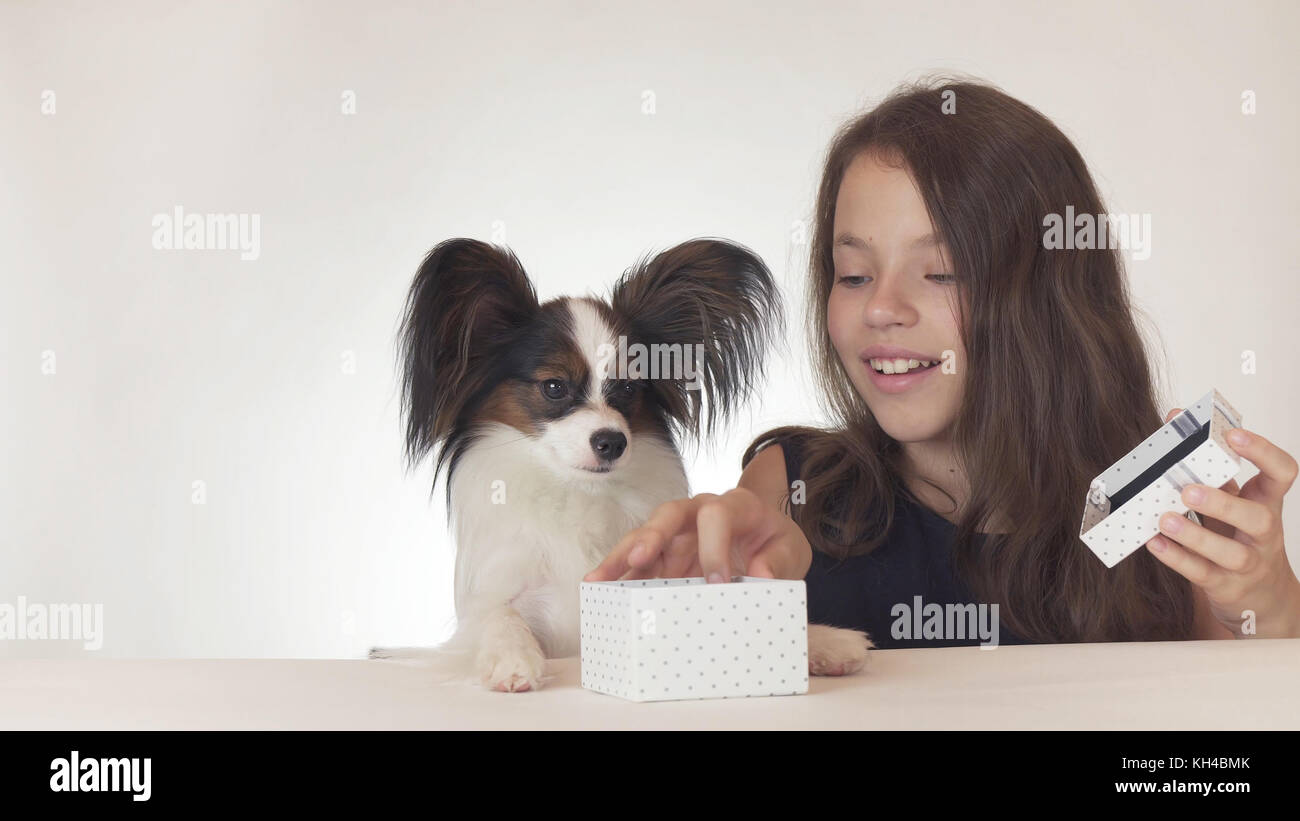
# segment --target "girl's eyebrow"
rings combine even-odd
[[[909,250],[913,250],[937,247],[944,244],[937,234],[932,232],[912,240],[908,245]],[[846,231],[836,236],[834,244],[852,246],[867,251],[872,250],[870,244],[856,235]]]

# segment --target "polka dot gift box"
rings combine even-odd
[[[1159,532],[1159,517],[1169,511],[1182,513],[1199,524],[1199,518],[1180,500],[1183,488],[1192,483],[1217,488],[1236,476],[1241,466],[1241,459],[1224,438],[1231,429],[1241,427],[1241,415],[1214,389],[1162,427],[1092,481],[1085,505],[1080,537],[1109,569],[1144,545]]]
[[[649,701],[805,694],[808,688],[807,615],[805,582],[738,576],[729,583],[708,584],[703,577],[581,583],[581,681],[583,688],[636,701]]]

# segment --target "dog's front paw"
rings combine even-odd
[[[476,664],[478,674],[484,685],[494,690],[506,692],[521,692],[540,689],[546,659],[538,646],[530,647],[521,647],[509,645],[483,648],[479,653]]]
[[[864,667],[869,649],[875,646],[866,632],[823,625],[809,624],[807,637],[808,643],[809,674],[813,675],[834,676],[848,675],[856,672]]]

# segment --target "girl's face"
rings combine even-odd
[[[881,165],[872,153],[862,153],[849,165],[839,188],[832,235],[835,276],[827,306],[829,335],[848,375],[883,430],[898,442],[945,440],[959,407],[965,352],[960,339],[957,309],[957,289],[944,247],[935,236],[922,198],[907,170]],[[935,366],[915,368],[926,361],[939,363]]]

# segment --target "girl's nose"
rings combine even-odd
[[[867,325],[877,327],[893,324],[913,324],[916,320],[917,314],[901,277],[887,273],[877,278],[864,307],[864,320]]]

